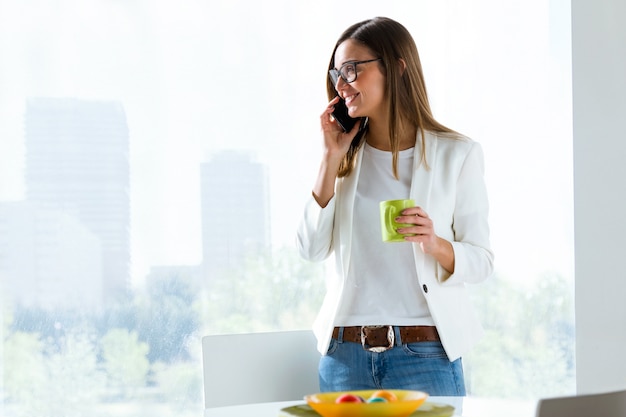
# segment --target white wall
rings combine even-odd
[[[574,151],[574,203],[575,225],[577,389],[581,393],[626,389],[626,271],[624,264],[626,253],[626,27],[626,2],[622,0],[572,0],[572,36]]]

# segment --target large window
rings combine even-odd
[[[221,0],[212,1],[0,0],[0,386],[0,415],[72,416],[99,409],[102,416],[197,416],[202,406],[201,335],[310,327],[323,295],[324,267],[299,260],[294,247],[295,228],[316,174],[320,149],[318,118],[325,104],[326,65],[335,40],[350,23],[378,15],[393,17],[407,26],[418,43],[435,116],[445,124],[481,142],[485,152],[491,208],[491,225],[497,268],[492,280],[471,290],[487,331],[484,341],[465,360],[468,388],[472,395],[529,398],[574,392],[573,254],[570,14],[568,0],[497,1],[491,0],[364,1],[343,5],[328,1],[317,2]]]

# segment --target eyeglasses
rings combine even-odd
[[[357,78],[357,65],[376,61],[381,60],[381,58],[372,59],[361,61],[355,61],[347,62],[342,65],[339,70],[335,69],[329,69],[329,75],[334,85],[336,85],[340,77],[347,83],[353,83]]]

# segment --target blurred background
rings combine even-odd
[[[375,16],[389,16],[406,25],[418,44],[434,114],[442,123],[480,142],[485,152],[496,275],[471,290],[488,335],[464,361],[469,394],[524,399],[574,393],[572,130],[570,3],[565,0],[418,0],[363,1],[347,5],[321,0],[314,4],[274,0],[259,2],[240,0],[87,0],[0,0],[0,332],[0,411],[7,416],[107,416],[198,415],[202,407],[201,336],[208,334],[310,328],[324,293],[324,266],[301,261],[294,248],[295,229],[316,175],[320,153],[319,116],[326,104],[325,82],[328,62],[337,37],[352,23]]]

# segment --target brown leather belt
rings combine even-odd
[[[377,352],[383,351],[394,347],[394,331],[393,326],[351,326],[343,328],[343,341],[358,343],[362,344],[365,349]],[[435,326],[399,326],[400,337],[402,344],[431,341],[439,341],[440,339],[437,330]],[[338,340],[340,327],[335,327],[333,331],[332,337]]]

